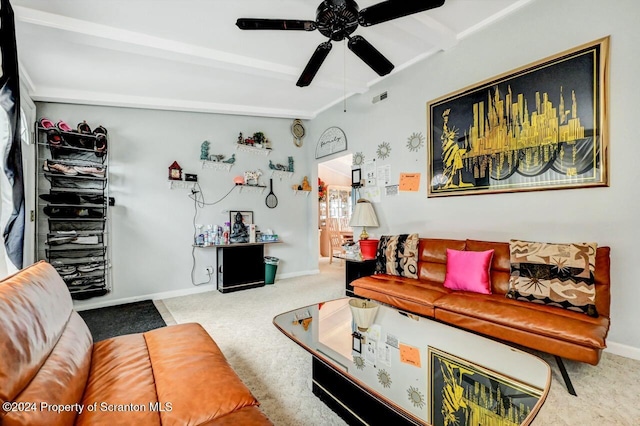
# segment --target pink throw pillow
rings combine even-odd
[[[464,290],[477,293],[486,294],[491,294],[490,270],[494,249],[480,252],[470,251],[462,251],[447,249],[447,260],[446,273],[444,287],[454,290]]]

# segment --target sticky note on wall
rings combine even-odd
[[[399,189],[400,191],[415,192],[419,191],[421,173],[400,173]]]

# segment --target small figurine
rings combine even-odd
[[[291,171],[293,170],[288,170],[287,166],[286,166],[282,164],[274,164],[270,159],[269,161],[269,168],[272,170],[287,171]],[[290,162],[292,161],[292,157],[288,157],[290,158]],[[292,167],[292,163],[290,163],[290,167]]]
[[[302,190],[307,191],[311,191],[311,186],[308,180],[308,176],[304,176],[301,187],[302,187]]]
[[[168,168],[169,174],[168,176],[169,180],[182,180],[182,170],[181,166],[176,162],[178,161],[174,161]]]
[[[209,148],[210,144],[208,140],[207,142],[206,139],[201,145],[201,153],[200,160],[208,160],[209,158]]]
[[[245,171],[244,173],[245,185],[257,186],[261,185],[259,183],[259,179],[262,174],[261,170],[258,169],[254,171]]]
[[[265,138],[263,144],[263,148],[266,149],[270,149],[272,148],[271,143],[271,141],[267,138]]]
[[[292,185],[292,189],[302,191],[311,191],[311,189],[312,189],[307,176],[304,176],[304,177],[301,184],[296,184]]]
[[[244,243],[249,242],[249,233],[246,226],[243,222],[242,214],[239,211],[235,216],[233,227],[229,239],[230,243]]]
[[[294,172],[294,161],[292,156],[289,156],[288,159],[288,170],[286,171],[293,172]]]
[[[216,154],[218,155],[211,155],[209,159],[211,160],[209,161],[219,162],[223,160],[225,156],[220,154]]]
[[[231,157],[228,159],[221,162],[231,164],[235,163],[235,153],[233,153]]]
[[[244,140],[242,132],[240,132],[238,137],[237,142],[239,144],[243,144],[244,142]]]

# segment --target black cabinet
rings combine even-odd
[[[264,245],[278,242],[260,242],[258,243],[247,243],[223,245],[211,246],[216,248],[217,274],[217,290],[224,293],[264,286],[265,282]]]
[[[376,260],[374,259],[365,260],[347,259],[345,271],[346,278],[345,283],[345,292],[347,296],[354,296],[353,289],[351,282],[359,278],[366,276],[373,275],[375,271]]]

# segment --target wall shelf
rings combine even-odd
[[[238,151],[247,152],[260,155],[267,156],[271,153],[272,149],[261,148],[257,148],[253,146],[244,144],[237,143],[236,148]]]
[[[202,160],[202,168],[205,169],[210,169],[222,171],[229,171],[233,165],[233,163],[229,163],[214,161],[206,160]]]
[[[197,182],[178,180],[168,180],[168,184],[170,189],[190,189],[194,188]]]
[[[303,190],[293,189],[293,191],[296,196],[299,195],[303,195],[307,196],[313,191],[309,190]]]
[[[256,185],[235,185],[239,187],[240,187],[240,193],[244,192],[245,191],[250,192],[254,192],[263,193],[266,188],[266,186]]]
[[[280,170],[270,169],[271,173],[271,177],[277,177],[281,180],[286,177],[287,178],[291,179],[292,175],[293,177],[294,172]]]

